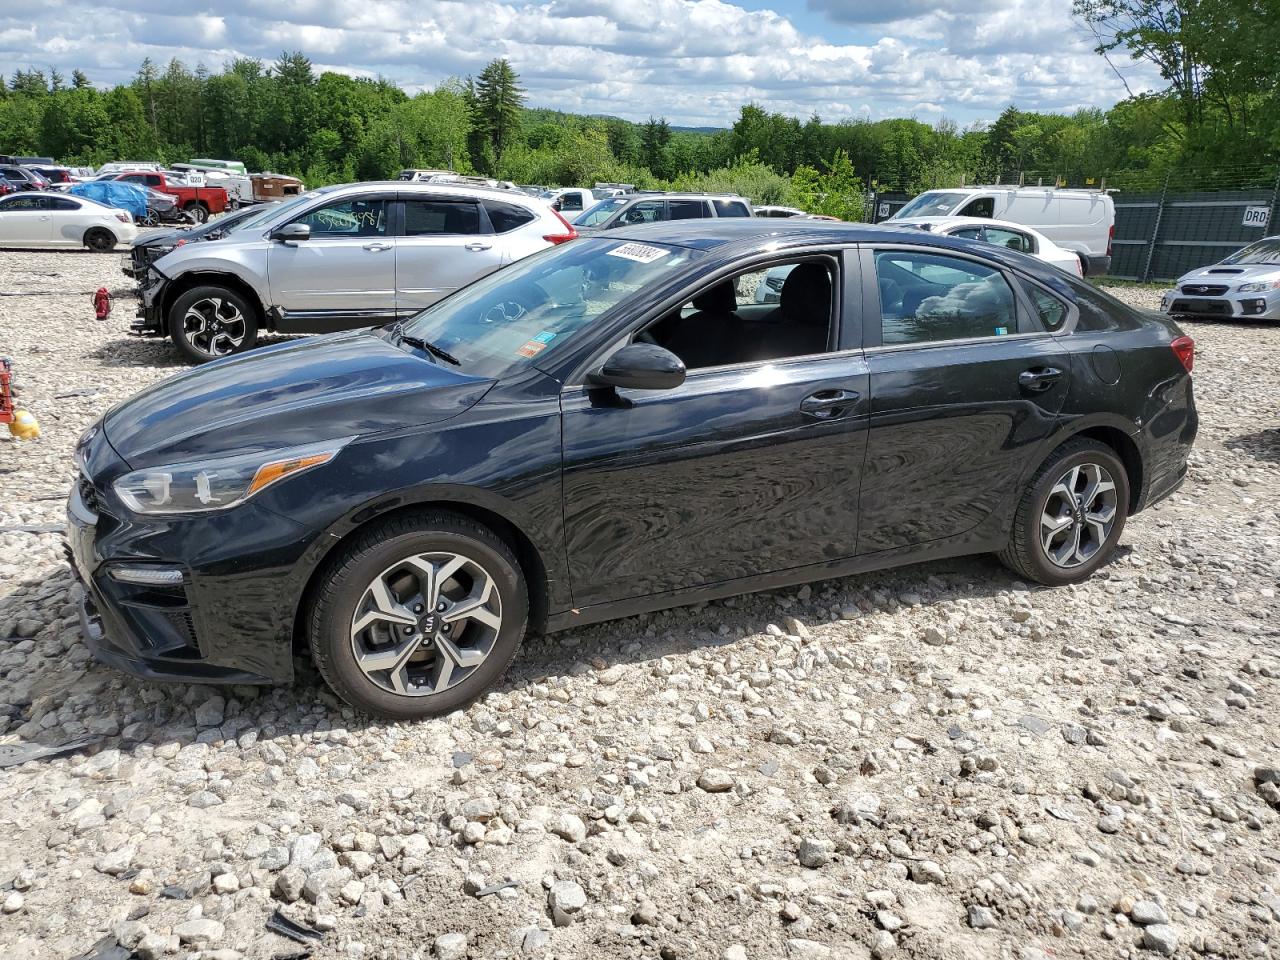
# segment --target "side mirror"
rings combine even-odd
[[[280,226],[271,232],[269,239],[286,243],[310,240],[310,224],[295,222]]]
[[[590,383],[601,386],[648,390],[672,389],[681,385],[686,378],[686,368],[680,358],[670,351],[654,344],[633,343],[619,349],[608,358],[601,369],[587,377]]]

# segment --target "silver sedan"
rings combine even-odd
[[[1175,289],[1168,291],[1162,298],[1161,311],[1175,318],[1211,317],[1280,320],[1280,235],[1256,241],[1218,263],[1189,272],[1177,280]]]

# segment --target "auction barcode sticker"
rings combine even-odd
[[[606,252],[611,256],[619,257],[641,263],[651,263],[670,253],[668,249],[637,243],[626,243]]]

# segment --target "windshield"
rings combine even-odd
[[[576,216],[571,222],[580,226],[597,226],[604,222],[617,210],[628,202],[623,198],[610,198],[595,204]]]
[[[705,256],[701,251],[667,245],[600,239],[582,239],[538,253],[469,285],[408,321],[403,332],[426,341],[458,358],[461,372],[477,376],[499,378],[573,341],[577,332],[645,287]]]
[[[240,223],[233,226],[231,232],[238,232],[242,230],[251,229],[263,225],[277,216],[283,214],[312,200],[319,195],[319,191],[312,191],[297,196],[281,203],[268,205],[266,209],[257,212]]]
[[[969,197],[967,193],[928,191],[916,197],[897,212],[889,219],[902,219],[910,217],[949,216],[958,205]]]
[[[1280,264],[1280,236],[1261,240],[1247,246],[1223,260],[1222,263],[1230,265],[1239,264],[1260,264],[1275,265]]]

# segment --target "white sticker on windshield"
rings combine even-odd
[[[625,243],[607,252],[608,255],[622,258],[641,263],[651,263],[670,253],[668,249],[637,243]]]

